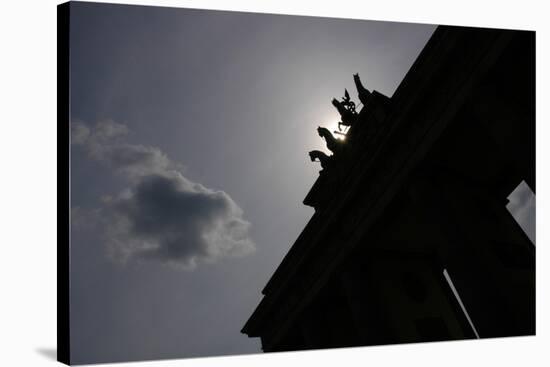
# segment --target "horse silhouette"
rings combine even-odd
[[[324,152],[318,150],[314,150],[309,152],[309,156],[312,162],[316,161],[316,159],[320,162],[321,166],[323,169],[327,168],[331,161],[331,156],[326,155]]]
[[[328,129],[319,126],[317,129],[319,136],[320,136],[325,139],[326,143],[328,149],[334,153],[338,153],[337,152],[342,150],[343,145],[343,141],[336,139]]]

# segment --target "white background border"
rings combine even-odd
[[[56,345],[56,37],[56,0],[22,1],[2,1],[0,16],[0,98],[0,168],[0,239],[0,366],[34,366],[53,365]],[[323,2],[296,0],[256,1],[249,0],[213,1],[134,1],[113,1],[109,2],[216,9],[397,21],[528,29],[537,31],[537,311],[537,336],[462,342],[431,343],[307,352],[116,364],[112,366],[257,366],[305,365],[386,366],[400,365],[443,366],[487,365],[494,366],[549,366],[548,286],[546,282],[548,271],[544,264],[548,259],[546,248],[549,233],[542,221],[548,217],[547,191],[548,185],[548,169],[543,168],[548,155],[548,108],[543,101],[548,101],[549,34],[548,23],[549,11],[545,9],[544,1],[473,1],[469,0],[441,1],[347,1],[343,0]]]

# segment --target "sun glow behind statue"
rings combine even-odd
[[[330,120],[328,121],[331,121],[321,125],[320,126],[326,127],[332,134],[336,139],[341,140],[345,140],[347,128],[344,126],[340,126],[340,130],[338,121]]]

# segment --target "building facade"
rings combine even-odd
[[[506,208],[507,197],[523,180],[535,192],[535,32],[439,26],[391,98],[367,89],[356,79],[362,110],[350,109],[349,98],[335,104],[349,128],[344,140],[336,141],[322,133],[333,156],[319,157],[324,167],[303,203],[316,209],[314,214],[263,290],[263,298],[241,331],[251,337],[260,337],[265,352],[523,335],[535,334],[535,247]]]

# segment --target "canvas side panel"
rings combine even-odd
[[[57,165],[57,291],[57,360],[63,363],[70,364],[70,317],[69,313],[70,307],[69,302],[70,281],[69,277],[70,261],[70,143],[70,118],[69,57],[70,3],[64,3],[57,6]]]

